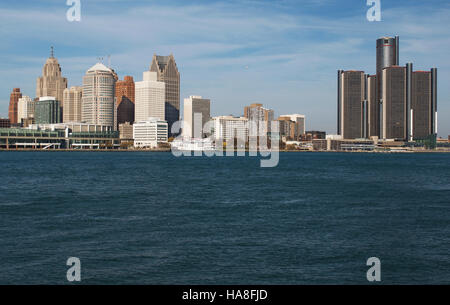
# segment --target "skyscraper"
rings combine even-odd
[[[133,123],[135,119],[135,85],[134,80],[132,76],[125,76],[123,81],[116,81],[116,90],[115,94],[116,98],[116,106],[117,120],[116,125],[118,126],[126,122]]]
[[[381,128],[382,138],[389,139],[406,140],[408,132],[407,127],[407,71],[406,67],[394,66],[383,68],[382,81],[383,88],[382,91],[382,124]]]
[[[365,86],[366,78],[364,71],[346,71],[338,70],[338,134],[343,136],[344,139],[356,139],[365,137],[364,131],[366,122],[365,117],[365,98],[366,90]]]
[[[74,86],[76,87],[66,88],[63,94],[63,110],[64,108],[63,117],[63,123],[74,122],[82,122],[82,96],[83,88]]]
[[[143,81],[137,82],[135,84],[135,122],[145,121],[151,117],[163,121],[165,120],[165,94],[166,90],[165,88],[166,84],[163,82],[157,80],[157,73],[155,72],[147,71],[143,73]]]
[[[203,132],[203,128],[210,119],[210,99],[204,99],[200,96],[191,96],[184,99],[184,113],[183,120],[188,125],[183,127],[183,136],[190,138],[203,138],[204,134]],[[201,120],[197,119],[201,113]]]
[[[154,54],[150,67],[150,71],[157,73],[157,81],[165,82],[165,119],[168,123],[169,129],[169,135],[172,135],[171,128],[173,123],[179,120],[180,116],[180,75],[173,55],[165,56],[161,56]]]
[[[20,92],[20,88],[14,88],[10,96],[9,113],[10,124],[18,124],[18,102],[21,97],[22,97],[22,93]]]
[[[49,96],[54,96],[58,102],[59,101],[61,105],[63,101],[63,92],[67,87],[68,83],[67,78],[62,77],[61,68],[57,60],[54,56],[53,48],[52,46],[50,56],[47,60],[43,68],[42,72],[42,76],[37,78],[36,95],[37,98]]]
[[[82,104],[82,121],[89,124],[109,126],[114,127],[115,98],[115,79],[114,75],[110,69],[99,62],[87,71],[83,79]]]
[[[383,86],[382,88],[383,80],[382,81],[383,73],[383,69],[388,67],[395,66],[399,66],[399,35],[394,38],[390,37],[382,37],[377,40],[376,45],[376,75],[377,89],[376,100],[378,101],[376,114],[377,118],[375,118],[375,114],[372,112],[374,120],[371,119],[372,123],[377,122],[377,125],[372,124],[372,135],[376,132],[376,136],[381,136],[381,132],[380,128],[381,120],[380,114],[381,110],[380,101],[383,95]]]
[[[367,82],[366,86],[367,108],[368,113],[367,114],[367,137],[379,137],[379,127],[380,123],[379,110],[380,112],[379,105],[379,101],[377,98],[377,75],[368,75],[366,82]]]
[[[258,103],[254,103],[249,106],[244,107],[244,117],[248,119],[249,123],[249,136],[255,137],[256,136],[267,136],[267,134],[271,129],[271,123],[274,119],[274,111],[271,109],[264,108],[262,104]]]

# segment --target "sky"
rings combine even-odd
[[[126,75],[132,75],[136,81],[142,80],[142,73],[149,69],[153,54],[164,55],[174,54],[181,77],[181,99],[195,94],[211,99],[211,115],[242,115],[244,106],[257,101],[274,110],[276,116],[297,113],[306,115],[306,129],[321,130],[336,134],[337,70],[362,70],[374,75],[376,63],[376,39],[383,36],[400,36],[400,65],[413,61],[415,70],[428,70],[433,67],[438,67],[438,88],[439,136],[446,137],[450,134],[450,60],[450,2],[446,0],[381,0],[381,22],[369,22],[366,17],[368,9],[367,0],[234,0],[226,1],[202,0],[81,0],[81,22],[69,22],[65,16],[69,7],[64,0],[0,1],[0,117],[7,117],[10,92],[16,87],[21,88],[22,94],[35,97],[36,79],[41,75],[43,66],[50,53],[50,46],[54,46],[64,77],[68,78],[69,86],[81,85],[83,74],[103,56],[105,65],[110,55],[111,67],[119,74],[120,80]]]

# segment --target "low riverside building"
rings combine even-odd
[[[167,121],[161,120],[158,118],[153,118],[151,117],[144,121],[137,122],[133,124],[133,132],[134,146],[137,148],[156,148],[160,144],[164,143],[168,143],[168,125]]]
[[[112,149],[120,147],[118,131],[113,131],[113,126],[94,125],[81,123],[62,123],[60,124],[34,124],[29,126],[29,128],[0,128],[0,148],[7,149]]]

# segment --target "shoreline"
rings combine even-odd
[[[139,149],[75,149],[54,149],[50,150],[34,149],[0,149],[0,152],[62,152],[105,152],[127,152],[131,153],[135,152],[158,153],[162,153],[171,152],[171,149],[145,149],[147,150]],[[319,150],[315,151],[303,150],[279,150],[279,153],[357,153],[380,154],[412,154],[420,153],[418,154],[431,153],[450,153],[450,150],[427,150],[405,151],[349,151]],[[249,152],[248,150],[245,150],[245,154]],[[241,151],[235,151],[233,152],[243,152]],[[258,154],[262,151],[257,151]],[[223,152],[225,155],[226,151]]]

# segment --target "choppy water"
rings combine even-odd
[[[80,257],[82,266],[82,284],[366,284],[366,259],[373,256],[381,258],[382,284],[406,284],[427,283],[450,284],[450,154],[391,154],[282,153],[278,168],[260,168],[258,158],[175,158],[169,153],[23,152],[0,152],[0,284],[66,284],[67,257]]]

